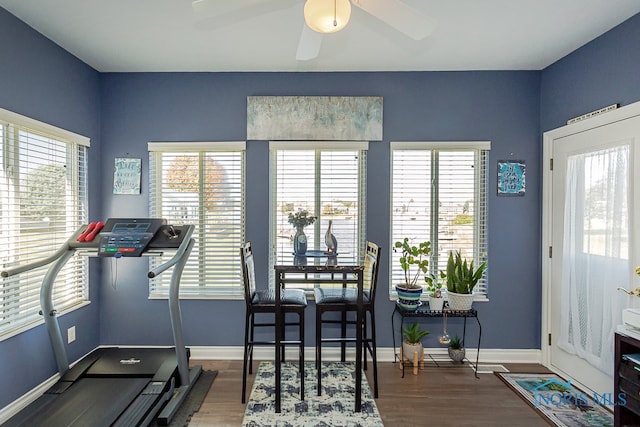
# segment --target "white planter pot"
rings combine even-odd
[[[447,293],[448,297],[449,307],[451,310],[458,311],[467,311],[471,309],[474,297],[474,294],[461,294],[455,293],[448,291]]]
[[[423,347],[422,343],[417,343],[413,344],[403,341],[402,346],[403,358],[412,362],[414,361],[421,361],[424,355],[423,351]]]
[[[443,310],[444,298],[440,297],[441,298],[437,298],[430,296],[429,297],[429,309],[433,311],[441,311]]]

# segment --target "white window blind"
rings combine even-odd
[[[449,251],[459,251],[463,257],[472,260],[476,266],[487,260],[487,161],[490,144],[486,142],[448,142],[430,143],[392,143],[392,170],[391,174],[392,216],[391,245],[407,236],[414,242],[430,241],[433,248],[428,272],[435,274],[445,270]],[[392,251],[390,255],[391,268],[390,288],[393,292],[393,284],[402,282],[403,274],[399,261],[400,253]],[[488,289],[486,273],[473,292],[486,295]]]
[[[317,217],[315,223],[304,229],[308,242],[308,250],[326,250],[324,238],[330,219],[332,223],[332,231],[338,243],[337,248],[340,263],[347,264],[360,262],[365,243],[366,157],[367,142],[314,142],[271,142],[271,226],[270,238],[272,250],[270,257],[270,282],[273,286],[273,266],[277,264],[285,264],[293,262],[293,237],[296,229],[288,222],[288,215],[302,209],[308,210],[310,214]],[[325,263],[326,259],[307,258],[308,263],[318,262]]]
[[[18,115],[4,110],[0,110],[0,219],[3,229],[3,243],[0,247],[0,270],[35,261],[51,255],[65,242],[80,225],[87,222],[87,155],[88,139]],[[39,297],[41,284],[48,267],[38,269],[3,279],[0,297],[0,338],[7,338],[42,322]],[[74,257],[60,270],[53,288],[53,303],[59,314],[87,301],[88,297],[87,257]]]
[[[180,288],[181,297],[231,296],[242,294],[240,264],[238,260],[238,250],[244,242],[245,217],[244,210],[245,142],[215,142],[211,143],[149,143],[150,159],[150,216],[164,218],[172,225],[194,224],[194,237],[196,242],[183,273]],[[150,296],[167,297],[171,275],[166,274],[150,280]],[[171,254],[149,260],[152,268],[167,260]]]

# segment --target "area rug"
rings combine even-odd
[[[322,395],[317,397],[317,386],[315,362],[305,362],[305,401],[300,400],[300,387],[298,364],[284,363],[281,370],[282,385],[281,414],[275,413],[275,368],[273,362],[262,362],[257,372],[253,388],[246,409],[242,426],[283,427],[310,426],[373,427],[384,426],[371,393],[366,377],[362,374],[362,411],[358,413],[354,412],[355,398],[355,364],[338,362],[322,363]]]
[[[212,384],[219,371],[203,370],[190,391],[176,412],[168,427],[182,427],[187,426],[193,414],[199,410]],[[155,427],[160,425],[155,421],[150,424],[150,427]]]
[[[613,409],[614,402],[611,401],[611,396],[606,396],[591,395],[579,389],[567,381],[555,374],[511,373],[494,373],[552,425],[564,427],[602,427],[614,425],[613,413],[607,408]],[[603,405],[607,405],[606,409]]]

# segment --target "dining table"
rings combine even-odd
[[[274,266],[275,272],[275,317],[276,323],[275,346],[275,413],[281,413],[281,354],[285,320],[281,305],[280,296],[283,289],[288,286],[309,290],[318,286],[329,286],[338,287],[357,286],[357,292],[355,370],[355,412],[361,412],[362,382],[362,363],[363,285],[364,266],[351,264],[347,265],[340,265],[337,254],[326,254],[319,251],[312,251],[304,256],[300,255],[292,256],[291,264],[279,264]]]

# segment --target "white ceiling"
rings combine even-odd
[[[640,11],[640,0],[404,0],[407,4],[437,20],[439,25],[432,35],[421,41],[412,40],[357,7],[353,8],[350,22],[345,30],[324,36],[318,58],[308,61],[295,61],[296,50],[303,25],[303,1],[258,0],[252,9],[216,16],[206,12],[197,13],[192,9],[191,0],[0,0],[1,6],[97,70],[106,72],[179,71],[386,71],[409,70],[535,70],[542,69],[612,28]],[[225,8],[235,0],[208,0],[211,4],[205,9]],[[288,7],[275,10],[282,3]]]

